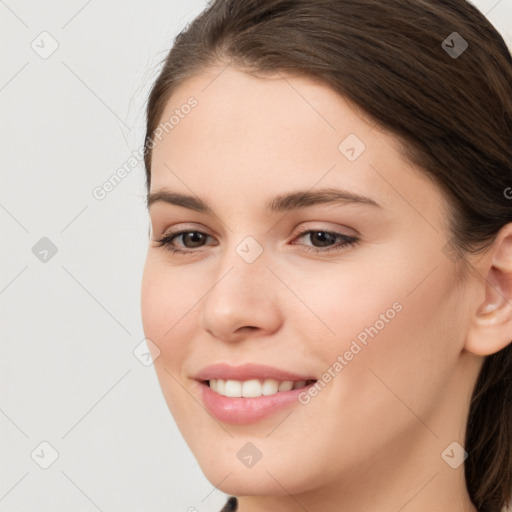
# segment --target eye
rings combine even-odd
[[[308,236],[312,243],[318,243],[320,246],[311,246],[305,245],[303,250],[315,253],[321,253],[335,250],[339,250],[344,247],[354,245],[360,241],[358,237],[346,235],[341,233],[324,230],[308,230],[300,233],[296,236],[295,240]],[[330,245],[336,242],[336,240],[340,241],[335,245]]]
[[[173,243],[175,239],[181,238],[181,240],[184,244],[186,249],[194,249],[202,246],[206,239],[211,237],[207,234],[203,232],[195,230],[183,230],[173,233],[167,233],[157,240],[156,241],[158,247],[163,247],[173,253],[185,253],[198,252],[193,250],[184,250],[177,247]],[[190,243],[190,247],[186,245]]]
[[[354,245],[360,241],[358,237],[346,235],[338,232],[323,230],[307,230],[299,233],[295,236],[294,240],[309,236],[311,242],[320,244],[311,246],[294,243],[291,245],[302,245],[305,251],[316,253],[323,253],[335,250],[340,250],[344,247]],[[158,247],[163,247],[173,253],[186,254],[200,251],[193,250],[203,246],[208,238],[214,238],[203,232],[195,230],[182,230],[177,232],[166,233],[162,237],[155,241]],[[174,244],[175,239],[180,239],[183,244],[184,248],[179,248]],[[337,245],[331,245],[337,241]]]

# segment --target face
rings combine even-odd
[[[174,118],[171,129],[161,130],[153,150],[150,209],[151,232],[142,285],[142,320],[155,355],[154,365],[169,410],[208,479],[226,493],[280,495],[353,482],[355,476],[368,480],[407,455],[421,467],[436,460],[445,465],[438,454],[453,440],[453,432],[463,433],[459,415],[467,390],[458,379],[465,374],[464,330],[467,324],[463,287],[456,280],[455,264],[444,247],[450,237],[445,227],[446,201],[439,188],[400,154],[395,138],[379,129],[328,87],[305,78],[288,76],[256,77],[230,67],[189,79],[170,97],[161,122]]]

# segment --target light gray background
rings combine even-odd
[[[142,161],[102,201],[95,198],[91,191],[105,182],[143,144],[144,112],[148,90],[175,35],[206,6],[205,0],[155,0],[126,3],[120,0],[57,0],[42,2],[23,0],[0,0],[2,64],[0,79],[1,160],[0,219],[2,227],[0,293],[1,318],[0,373],[1,398],[0,407],[0,512],[95,512],[139,512],[219,511],[226,497],[205,479],[170,416],[152,366],[146,366],[132,353],[144,339],[140,315],[139,291],[147,241],[148,220],[144,204],[144,175]],[[512,46],[512,0],[482,0],[475,2]],[[44,246],[31,250],[45,236],[57,247],[56,255],[46,254]],[[58,458],[45,470],[39,465],[51,462],[51,450],[44,441],[58,451]],[[59,47],[48,57],[53,44]]]

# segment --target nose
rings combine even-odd
[[[267,336],[277,331],[282,323],[282,315],[278,304],[279,282],[266,265],[266,259],[262,256],[252,263],[248,263],[235,253],[232,258],[226,258],[223,264],[219,266],[208,292],[201,303],[201,308],[199,316],[199,326],[213,337],[226,341],[232,342],[251,337]]]

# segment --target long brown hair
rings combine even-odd
[[[273,75],[281,71],[316,78],[350,101],[400,141],[403,155],[436,182],[449,198],[451,243],[465,266],[465,255],[483,250],[492,244],[501,228],[512,220],[512,57],[501,36],[480,11],[465,0],[220,0],[216,0],[177,36],[150,94],[147,109],[147,128],[144,154],[148,192],[151,181],[151,153],[154,135],[169,97],[186,79],[209,69],[231,63],[241,70]],[[470,497],[480,512],[498,512],[512,500],[512,344],[497,353],[487,356],[473,391],[466,432],[465,449],[470,454],[465,463],[465,478]]]

